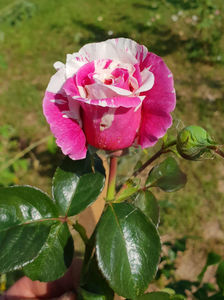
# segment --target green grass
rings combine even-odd
[[[100,41],[112,37],[122,36],[131,38],[146,46],[151,50],[162,56],[174,74],[177,97],[177,108],[173,115],[176,120],[180,120],[186,125],[195,124],[205,127],[220,143],[224,143],[224,125],[223,121],[224,111],[223,99],[224,91],[224,74],[223,65],[198,62],[193,63],[188,60],[185,46],[186,40],[193,31],[185,22],[187,18],[179,17],[179,22],[173,22],[171,16],[181,11],[189,15],[195,13],[194,9],[187,10],[177,5],[172,5],[172,1],[120,0],[109,1],[91,0],[86,1],[80,0],[34,0],[26,1],[34,5],[30,13],[24,13],[19,19],[15,18],[13,26],[11,23],[16,14],[10,12],[17,1],[0,0],[0,74],[1,79],[0,102],[0,125],[9,124],[16,128],[19,137],[32,141],[50,133],[49,128],[42,114],[42,100],[46,86],[54,71],[52,66],[55,61],[65,61],[67,53],[73,53],[86,43]],[[217,190],[218,182],[222,176],[218,170],[218,165],[224,162],[218,160],[192,163],[181,162],[189,178],[189,182],[183,191],[171,194],[158,193],[158,199],[167,200],[173,204],[173,208],[161,208],[162,233],[170,233],[185,234],[189,231],[193,234],[199,234],[202,227],[208,220],[217,219],[223,224],[223,195]],[[51,170],[42,173],[31,169],[20,183],[36,184],[40,187],[49,188]],[[217,8],[223,8],[223,0],[216,0]],[[40,163],[45,164],[47,155],[40,157]],[[108,35],[108,31],[113,31],[112,36]],[[220,46],[224,49],[223,39]],[[2,14],[5,18],[1,19]]]
[[[174,206],[170,208],[161,208],[162,232],[163,234],[172,233],[190,235],[196,235],[200,237],[206,223],[213,220],[217,220],[222,228],[224,228],[224,224],[222,216],[224,212],[223,206],[224,194],[219,191],[217,187],[217,183],[222,178],[221,174],[217,173],[217,167],[220,163],[220,160],[215,161],[209,160],[187,163],[181,160],[180,164],[188,176],[188,182],[184,189],[175,193],[169,194],[159,193],[159,200],[167,199]]]

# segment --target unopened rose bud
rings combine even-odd
[[[190,160],[197,160],[201,158],[204,153],[207,153],[211,151],[211,147],[216,145],[216,143],[215,142],[207,132],[207,131],[202,128],[201,127],[192,125],[193,126],[190,126],[186,127],[179,132],[177,139],[177,149],[180,155],[184,158]]]

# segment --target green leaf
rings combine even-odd
[[[208,253],[208,255],[206,265],[208,266],[216,264],[219,262],[220,262],[221,258],[221,256],[214,252],[212,252]]]
[[[118,193],[116,197],[116,202],[121,202],[129,198],[129,197],[137,192],[139,188],[139,185],[135,185],[134,182],[133,182],[129,180],[130,181],[127,181],[125,185],[126,185],[126,188],[121,190],[122,191]]]
[[[159,235],[153,223],[137,208],[128,203],[123,202],[118,204],[110,204],[106,209],[99,222],[96,235],[96,251],[98,263],[101,270],[110,285],[117,294],[127,298],[134,298],[143,293],[154,276],[156,272],[159,261],[161,247]]]
[[[171,296],[171,298],[169,299],[174,300],[188,300],[182,295],[178,295],[180,294]]]
[[[200,282],[203,278],[206,271],[208,267],[209,266],[217,264],[221,259],[221,256],[215,253],[215,252],[212,252],[208,253],[208,254],[206,263],[201,272],[198,276],[198,279]]]
[[[8,169],[3,170],[0,174],[0,186],[7,186],[14,183],[18,180],[14,172],[13,172]]]
[[[178,239],[176,239],[172,247],[172,250],[177,254],[178,251],[180,251],[184,252],[186,249],[186,242],[188,237],[186,235],[185,237]]]
[[[136,297],[135,300],[169,300],[171,299],[169,294],[164,292],[153,292],[151,293],[147,293],[143,295]]]
[[[78,300],[106,300],[106,297],[103,295],[93,293],[85,290],[86,289],[80,288],[78,290]]]
[[[219,292],[220,293],[217,293],[209,297],[208,300],[224,300],[224,295],[223,294]]]
[[[186,176],[180,169],[176,161],[173,157],[168,157],[168,158],[158,165],[155,166],[150,172],[147,179],[146,184],[155,187],[159,187],[163,190],[167,192],[172,192],[176,191],[180,189],[185,185],[187,180]]]
[[[51,219],[58,216],[57,211],[54,204],[48,196],[39,190],[26,186],[19,186],[21,187],[0,188],[0,212],[1,210],[0,219],[0,272],[4,273],[10,271],[18,269],[33,261],[40,253],[47,239],[51,229],[51,225],[58,224],[61,222]]]
[[[86,270],[82,276],[81,282],[80,284],[81,288],[85,290],[85,292],[89,292],[95,296],[96,295],[101,297],[104,299],[109,300],[113,300],[114,296],[114,292],[113,291],[109,286],[99,269],[96,259],[95,255],[90,261],[89,260],[88,267],[84,269]]]
[[[220,290],[224,290],[224,261],[221,261],[218,267],[216,274],[217,283],[220,289]]]
[[[55,154],[57,152],[57,148],[58,148],[56,143],[55,140],[54,136],[50,136],[47,141],[47,149],[51,154]]]
[[[21,159],[17,160],[13,165],[13,168],[15,172],[18,172],[21,168],[23,171],[27,171],[28,169],[28,167],[29,163],[27,159]]]
[[[0,134],[3,138],[8,139],[13,136],[15,130],[14,129],[12,126],[6,124],[1,126],[0,127]]]
[[[159,220],[159,206],[157,201],[155,197],[151,192],[146,190],[147,191],[142,191],[138,193],[135,200],[134,205],[140,209],[147,217],[151,218],[151,219],[156,226],[158,226]]]
[[[57,168],[53,181],[53,195],[57,206],[59,210],[61,215],[72,216],[78,214],[93,202],[95,201],[101,192],[104,186],[105,178],[105,174],[102,162],[100,158],[97,155],[91,156],[88,153],[86,159],[76,161],[72,160],[67,157],[59,168]]]
[[[25,275],[34,280],[44,281],[46,282],[55,280],[63,276],[72,261],[74,250],[73,245],[73,241],[69,231],[66,223],[61,222],[52,226],[48,237],[43,247],[41,252],[37,258],[31,263],[24,267]]]

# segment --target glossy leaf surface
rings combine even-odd
[[[185,185],[187,180],[186,176],[180,169],[176,161],[173,157],[168,157],[168,158],[158,165],[155,166],[150,172],[147,179],[146,184],[147,185],[155,187],[158,187],[167,192],[172,192],[176,191],[180,189]]]
[[[0,191],[0,269],[2,273],[18,269],[33,261],[39,254],[48,237],[52,225],[61,222],[51,219],[57,217],[57,211],[54,204],[48,196],[39,190],[26,186],[21,186],[19,187],[1,188]]]
[[[53,196],[55,200],[56,204],[59,209],[61,215],[72,216],[77,214],[83,210],[93,202],[95,201],[101,192],[104,186],[105,179],[105,175],[103,165],[101,159],[97,155],[91,156],[88,153],[86,159],[76,161],[72,160],[67,157],[59,168],[56,170],[53,181]]]
[[[151,219],[156,226],[158,226],[159,220],[159,206],[157,200],[153,194],[149,191],[145,190],[147,191],[142,191],[137,194],[134,204],[137,207],[148,217],[151,218]]]
[[[73,241],[69,231],[66,223],[61,222],[52,226],[50,232],[41,252],[35,260],[30,264],[24,267],[25,275],[34,280],[44,281],[46,282],[55,280],[63,276],[72,261],[74,248],[73,247]]]
[[[134,298],[143,293],[154,276],[156,271],[159,260],[161,248],[159,235],[153,223],[137,208],[127,203],[122,203],[109,205],[102,216],[97,229],[96,240],[96,253],[99,266],[103,274],[114,291],[120,295],[127,298]]]

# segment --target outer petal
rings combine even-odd
[[[134,108],[126,108],[122,107],[116,108],[101,107],[82,103],[83,113],[83,118],[84,130],[88,143],[94,147],[106,150],[114,150],[123,149],[128,147],[132,145],[135,139],[137,131],[138,131],[141,119],[141,107],[136,112]]]
[[[87,57],[89,61],[97,60],[102,59],[107,59],[116,60],[125,63],[129,63],[133,64],[133,65],[137,63],[137,59],[136,57],[138,50],[139,47],[142,47],[130,39],[122,38],[118,38],[116,39],[110,39],[102,42],[96,43],[92,43],[88,44],[81,48],[79,52],[82,56]]]
[[[144,112],[143,114],[141,126],[139,133],[139,143],[142,147],[143,148],[150,147],[156,144],[156,143],[160,137],[164,136],[167,130],[172,124],[172,119],[170,115],[170,114],[163,112],[156,111],[152,111],[151,113]]]
[[[118,47],[125,50],[126,52],[132,55],[136,58],[138,62],[140,62],[144,60],[148,53],[148,49],[144,46],[139,44],[132,40],[127,38],[117,38],[115,40],[117,47]]]
[[[153,53],[149,53],[144,61],[142,66],[149,69],[154,75],[155,81],[152,89],[145,93],[146,97],[143,102],[142,111],[142,121],[141,126],[139,132],[139,144],[144,148],[152,146],[156,143],[158,139],[164,135],[172,123],[170,112],[174,110],[176,101],[176,97],[174,87],[172,74],[162,59]]]
[[[75,53],[71,54],[67,54],[66,65],[65,64],[66,70],[66,77],[68,78],[73,76],[79,69],[80,68],[87,63],[88,63],[88,60],[84,57],[83,57],[78,53]]]
[[[62,87],[66,80],[65,69],[65,67],[61,65],[61,69],[60,67],[57,72],[52,76],[49,83],[47,87],[47,91],[51,92],[52,93],[58,93]]]
[[[44,98],[43,103],[43,108],[44,114],[50,126],[52,132],[56,138],[57,145],[61,148],[63,153],[68,156],[72,159],[82,159],[86,157],[87,148],[86,147],[86,139],[84,133],[76,121],[72,117],[71,115],[66,115],[70,112],[67,98],[60,94],[51,93],[47,91]],[[79,112],[72,112],[75,113]]]

